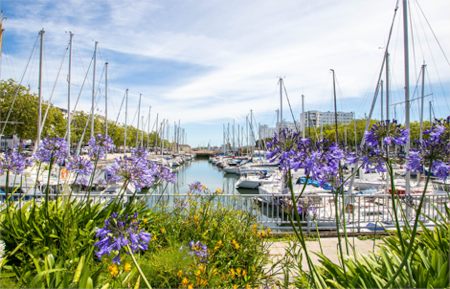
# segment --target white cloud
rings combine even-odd
[[[272,112],[278,104],[277,76],[285,76],[292,103],[298,107],[300,94],[306,94],[307,103],[328,105],[331,95],[331,75],[329,69],[334,68],[338,76],[340,97],[357,97],[371,95],[374,87],[383,52],[379,47],[384,46],[394,7],[393,1],[321,1],[317,2],[288,0],[278,1],[124,1],[113,0],[91,1],[72,0],[57,2],[55,9],[45,12],[47,1],[38,1],[23,16],[7,20],[7,29],[12,29],[21,37],[27,37],[44,26],[48,32],[49,49],[65,46],[67,39],[66,30],[71,30],[76,34],[75,43],[86,67],[89,61],[94,39],[100,41],[100,48],[137,56],[189,63],[210,68],[196,75],[185,76],[170,83],[158,84],[139,83],[130,88],[134,95],[143,92],[145,106],[151,105],[165,117],[191,123],[218,120],[228,117],[243,117],[251,108],[260,113]],[[416,1],[411,1],[411,12],[414,17],[415,47],[416,63],[421,64],[424,58],[428,63],[433,76],[439,71],[439,82],[450,81],[450,70],[418,10]],[[450,54],[450,20],[447,16],[450,6],[450,1],[419,1],[440,40],[442,46]],[[392,86],[402,87],[402,64],[401,11],[400,7],[391,50],[393,71]],[[119,105],[124,87],[110,83],[115,96],[113,101]],[[114,65],[114,59],[107,59],[112,63],[111,67],[121,67],[121,71],[116,73],[116,77],[127,75],[134,66]],[[81,69],[74,82],[81,83],[83,77]],[[87,95],[82,106],[88,108],[90,99]],[[55,74],[54,64],[59,62],[53,59],[49,64]],[[415,82],[416,72],[411,73],[411,83]],[[131,105],[138,105],[136,96]]]

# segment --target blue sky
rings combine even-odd
[[[130,92],[130,114],[136,119],[139,93],[143,94],[141,110],[147,116],[148,107],[152,106],[151,122],[155,120],[157,114],[171,123],[180,120],[188,135],[188,142],[192,145],[220,144],[222,139],[222,124],[229,122],[244,124],[246,116],[252,108],[257,122],[273,125],[276,119],[275,112],[279,105],[277,81],[281,75],[284,79],[295,116],[300,112],[300,95],[304,93],[306,109],[332,111],[332,77],[329,69],[334,68],[337,78],[338,110],[356,111],[357,118],[368,113],[395,3],[389,0],[371,1],[304,0],[256,1],[187,0],[183,1],[79,0],[56,1],[46,0],[2,0],[1,7],[6,17],[1,77],[19,80],[24,70],[40,29],[45,28],[44,99],[50,99],[59,106],[66,107],[66,92],[67,58],[63,59],[68,40],[68,31],[74,32],[72,104],[78,95],[93,52],[94,40],[99,42],[97,69],[98,102],[97,113],[104,114],[103,101],[104,86],[102,73],[105,61],[109,63],[109,118],[115,120],[126,87]],[[429,1],[410,0],[411,29],[414,41],[411,50],[411,92],[417,80],[420,66],[425,60],[427,64],[426,94],[433,103],[436,117],[448,115],[450,111],[450,65],[441,50],[450,54],[450,1],[444,0]],[[403,68],[401,18],[399,13],[394,29],[391,47],[391,73],[392,103],[403,99]],[[22,83],[37,92],[38,57],[35,51]],[[77,108],[89,111],[92,79],[89,73]],[[417,101],[412,104],[412,119],[419,119]],[[396,108],[398,119],[403,120],[404,109],[400,105]],[[440,49],[426,21],[430,24],[440,43]],[[290,115],[285,102],[284,118]],[[61,62],[63,63],[58,80],[57,76]],[[373,117],[380,117],[378,108]],[[54,85],[55,93],[51,96]]]

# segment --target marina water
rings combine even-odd
[[[177,169],[176,173],[177,177],[175,184],[169,184],[166,190],[169,194],[178,193],[184,194],[188,192],[189,188],[189,184],[191,184],[198,181],[207,187],[212,193],[217,189],[221,189],[224,194],[241,194],[250,193],[258,194],[257,190],[236,190],[235,185],[240,176],[236,175],[230,174],[225,174],[222,170],[210,163],[209,163],[207,159],[195,159],[189,163],[187,163]]]

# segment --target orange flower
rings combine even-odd
[[[110,264],[112,265],[108,266],[108,270],[111,276],[114,278],[119,275],[119,267],[115,264]]]
[[[181,283],[183,287],[185,287],[189,284],[189,280],[185,277],[183,278]]]
[[[130,272],[132,268],[132,267],[131,263],[127,262],[124,264],[124,271],[126,272]]]
[[[223,245],[223,244],[222,240],[220,240],[215,244],[214,251],[215,251],[219,250]]]
[[[240,248],[240,247],[239,243],[235,240],[233,239],[231,242],[231,243],[234,248],[234,249],[239,250]]]

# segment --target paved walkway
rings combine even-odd
[[[286,250],[289,246],[289,241],[277,241],[270,244],[270,253],[271,264],[267,266],[267,269],[277,276],[280,281],[283,277],[282,262],[274,266],[272,266],[286,256]],[[373,240],[361,240],[355,237],[349,237],[349,243],[350,256],[353,256],[352,245],[357,255],[365,255],[377,250],[376,245],[381,243],[380,239],[375,241],[375,248]],[[338,238],[321,238],[321,241],[323,253],[335,263],[339,263],[338,256]],[[321,252],[320,246],[318,241],[305,241],[313,263],[316,264],[320,264],[319,259],[315,253]],[[302,259],[302,269],[308,272],[308,267],[305,256]],[[288,278],[292,280],[295,274],[295,272]],[[295,242],[299,250],[301,247],[299,243]],[[343,243],[343,251],[346,252],[345,246]],[[292,240],[290,244],[293,244]]]

